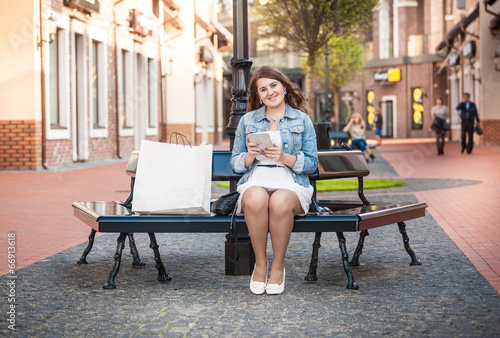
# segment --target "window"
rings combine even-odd
[[[49,77],[50,95],[50,125],[51,129],[61,128],[60,105],[59,101],[60,97],[59,68],[60,61],[59,54],[60,45],[59,41],[60,39],[59,37],[61,29],[58,28],[53,41],[50,45],[50,73]]]
[[[107,45],[106,41],[107,37],[107,33],[105,29],[91,26],[89,29],[89,72],[88,76],[89,90],[89,97],[90,137],[97,138],[104,137],[108,137],[108,114],[107,71]]]
[[[98,62],[99,60],[98,53],[99,47],[99,43],[93,39],[92,42],[91,69],[91,84],[92,92],[91,96],[92,106],[92,114],[93,128],[101,128],[102,124],[100,123],[99,112],[99,83],[98,79],[99,75],[99,71],[100,71]]]
[[[386,0],[380,3],[378,24],[379,26],[379,58],[382,59],[388,58],[393,56],[392,50],[391,27],[391,23],[392,19],[391,16],[389,3]]]
[[[148,74],[148,89],[147,93],[148,111],[148,128],[157,128],[158,106],[158,83],[157,68],[157,64],[156,60],[152,58],[147,58]]]
[[[45,75],[44,80],[45,94],[44,94],[46,118],[45,130],[47,139],[51,140],[60,139],[70,139],[70,125],[71,121],[70,114],[71,110],[70,101],[70,92],[71,88],[70,83],[70,49],[69,26],[69,17],[53,13],[57,28],[52,43],[46,43],[41,47],[45,49],[47,57],[44,61],[44,65]]]
[[[159,18],[159,0],[152,0],[152,11],[154,15],[158,18]]]
[[[130,66],[130,62],[131,52],[122,49],[121,54],[122,58],[121,73],[122,77],[121,88],[121,97],[122,95],[121,106],[122,111],[121,114],[121,124],[122,128],[128,129],[132,128],[133,124],[132,112],[132,108],[129,103],[131,102],[130,94],[130,84],[132,83],[132,79],[130,77],[131,74],[129,70]]]

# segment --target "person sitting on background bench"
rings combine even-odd
[[[269,66],[263,66],[254,72],[250,80],[247,113],[241,118],[235,136],[231,159],[231,166],[235,172],[244,174],[237,184],[237,190],[240,194],[238,202],[237,215],[244,215],[255,255],[256,262],[250,283],[250,291],[255,294],[280,294],[284,291],[285,277],[284,259],[296,215],[304,215],[308,212],[314,190],[310,183],[308,174],[315,172],[318,163],[316,134],[311,120],[303,103],[305,97],[297,86],[277,69]],[[270,135],[273,146],[260,151],[258,145],[249,141],[248,134],[267,131]],[[273,251],[273,258],[269,280],[267,284],[268,261],[266,257],[268,233],[270,233]],[[264,155],[265,159],[257,160],[256,155]]]
[[[344,127],[343,131],[351,135],[351,147],[359,147],[364,154],[367,161],[368,161],[370,157],[374,161],[375,157],[372,153],[367,144],[365,136],[365,123],[360,114],[358,113],[353,113],[350,119],[348,124]]]

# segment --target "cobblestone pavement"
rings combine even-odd
[[[348,337],[371,336],[423,336],[498,337],[500,333],[500,296],[482,276],[431,216],[428,212],[424,218],[406,222],[411,246],[422,262],[422,266],[409,266],[410,259],[403,247],[401,236],[396,225],[371,230],[360,259],[361,265],[352,269],[360,290],[346,290],[347,281],[342,267],[337,238],[334,234],[323,234],[317,282],[303,281],[308,268],[314,234],[292,234],[286,261],[287,275],[285,293],[279,296],[254,296],[248,289],[249,276],[225,276],[224,271],[224,234],[157,234],[162,258],[173,281],[159,284],[148,235],[136,233],[136,241],[142,260],[148,264],[145,268],[131,268],[131,255],[124,249],[121,269],[116,279],[117,290],[102,290],[111,269],[117,234],[105,234],[97,238],[86,265],[76,264],[87,243],[80,244],[16,271],[17,278],[2,275],[0,334],[14,333],[8,326],[9,296],[15,293],[15,334],[22,337],[35,336],[135,336],[159,335],[169,337],[292,336],[331,336]],[[476,185],[476,180],[405,179],[407,187],[366,192],[370,200],[386,199],[416,202],[413,192],[418,191]],[[379,155],[376,162],[370,164],[373,176],[397,179],[397,173]],[[358,238],[358,234],[346,233],[348,250],[352,254]],[[352,192],[322,193],[321,198],[352,197]],[[16,280],[14,289],[6,283]],[[224,192],[219,188],[215,188],[215,194]]]

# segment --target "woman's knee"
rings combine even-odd
[[[261,212],[264,210],[268,209],[269,201],[269,195],[266,190],[260,187],[249,187],[244,193],[242,197],[242,203],[246,212],[252,212],[250,211]]]
[[[270,198],[269,205],[270,214],[274,216],[281,217],[289,216],[291,214],[296,214],[298,210],[295,209],[300,208],[300,203],[297,196],[294,192],[287,190],[280,190],[272,194]]]

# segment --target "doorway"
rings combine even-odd
[[[381,103],[381,107],[383,122],[381,133],[381,137],[392,138],[395,136],[394,130],[395,122],[395,117],[394,110],[396,97],[389,97],[383,96]]]

